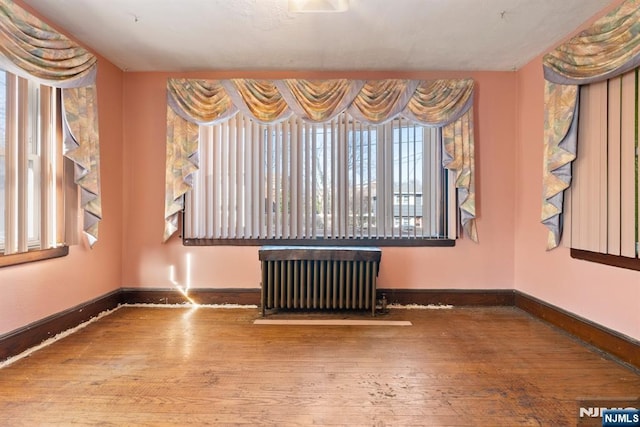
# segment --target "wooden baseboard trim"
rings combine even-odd
[[[189,289],[187,294],[177,289],[165,288],[122,288],[122,303],[135,304],[184,304],[193,302],[199,304],[223,304],[260,305],[260,289],[219,289],[207,288]],[[471,306],[514,306],[514,290],[424,290],[402,289],[380,289],[376,291],[380,299],[384,293],[389,303],[403,304]]]
[[[514,306],[537,318],[547,322],[591,345],[640,370],[640,342],[519,291],[509,290],[438,290],[378,289],[378,296],[386,295],[388,303],[430,305],[477,306]],[[114,309],[120,304],[180,304],[192,302],[199,304],[219,304],[260,305],[260,289],[190,289],[187,295],[175,289],[163,288],[122,288],[105,295],[35,322],[4,335],[0,336],[0,361],[15,356],[47,339],[76,326],[107,310]]]
[[[122,302],[128,304],[184,304],[188,303],[205,304],[227,304],[250,305],[260,305],[260,289],[190,289],[185,293],[177,289],[165,288],[121,288]]]
[[[0,361],[2,361],[19,354],[62,332],[75,327],[87,321],[105,311],[117,308],[121,301],[121,290],[116,290],[109,293],[76,306],[52,315],[0,336]]]
[[[607,328],[524,293],[515,291],[515,306],[533,316],[549,323],[587,343],[615,357],[621,361],[640,370],[640,342],[632,338]]]
[[[433,289],[422,290],[404,289],[379,289],[376,290],[380,299],[384,293],[389,304],[398,304],[407,305],[411,304],[426,305],[480,306],[514,306],[514,291],[506,289],[488,290],[487,289],[479,290]]]

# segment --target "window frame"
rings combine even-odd
[[[442,203],[445,208],[441,213],[444,217],[443,236],[431,236],[409,235],[399,232],[400,236],[386,237],[368,237],[364,236],[326,237],[286,238],[281,237],[267,238],[200,238],[185,237],[185,225],[187,221],[187,211],[190,207],[187,199],[192,193],[184,196],[184,207],[180,216],[180,236],[184,246],[244,246],[269,245],[346,246],[365,246],[363,245],[410,247],[424,246],[435,247],[450,247],[455,246],[455,240],[460,232],[460,223],[457,200],[457,190],[454,184],[454,172],[448,170],[442,166],[442,162],[434,162],[435,165],[439,165],[442,171]],[[408,121],[404,125],[400,122],[400,127],[388,127],[386,132],[392,140],[390,149],[393,153],[395,144],[400,142],[394,140],[394,134],[403,133],[399,128],[407,126]],[[414,194],[405,194],[405,198],[413,198],[414,202],[419,199],[423,201],[424,197],[422,193],[416,196],[414,188]],[[391,201],[404,195],[401,193],[395,194],[395,189],[392,188]],[[387,206],[392,213],[395,208],[404,208],[402,201],[398,206],[392,205]],[[372,195],[370,203],[379,204],[378,197]],[[443,149],[440,135],[436,141],[439,150]],[[411,123],[412,126],[422,127],[421,131],[426,132],[427,127]],[[376,157],[380,155],[375,150],[368,155]],[[456,222],[447,229],[447,222],[452,220]],[[393,228],[396,217],[390,218]],[[199,150],[199,157],[203,157]],[[394,182],[390,179],[393,188]],[[408,219],[402,216],[402,220]],[[454,233],[455,238],[451,238]]]
[[[12,209],[13,213],[6,211],[3,227],[4,238],[0,245],[0,268],[66,256],[69,252],[68,246],[64,243],[65,163],[63,156],[61,91],[15,75],[7,71],[0,70],[5,76],[6,87],[5,98],[5,138],[2,151],[5,174],[3,207]],[[11,173],[7,167],[6,160],[16,162]],[[9,141],[11,132],[17,132],[17,140]],[[17,124],[11,126],[14,130],[8,130],[9,119]],[[7,237],[15,240],[7,244]],[[10,172],[12,178],[6,179]]]
[[[570,256],[575,259],[587,261],[606,265],[616,267],[633,270],[640,271],[640,258],[631,258],[622,256],[607,254],[572,248],[570,248]]]
[[[631,170],[631,174],[635,179],[635,183],[630,184],[626,181],[618,183],[635,197],[635,231],[625,231],[632,235],[635,245],[635,257],[620,254],[610,253],[608,248],[604,251],[597,251],[583,248],[575,247],[572,238],[572,226],[568,227],[565,244],[570,250],[570,256],[575,259],[621,268],[640,271],[640,239],[638,227],[640,215],[638,203],[639,195],[639,159],[638,155],[640,134],[638,128],[640,116],[639,101],[640,79],[640,66],[620,76],[612,78],[601,84],[606,84],[606,100],[601,100],[597,103],[589,104],[589,108],[607,110],[603,120],[598,129],[588,128],[592,132],[600,132],[594,136],[590,134],[582,140],[578,131],[578,156],[580,156],[580,147],[587,140],[592,142],[607,140],[598,144],[604,144],[604,148],[593,145],[583,149],[583,151],[604,149],[611,150],[610,144],[612,140],[618,144],[612,147],[619,153],[623,146],[621,134],[630,131],[622,126],[622,119],[630,114],[626,109],[633,105],[636,111],[632,115],[633,138],[635,147],[631,146],[635,153],[635,171]],[[574,215],[580,215],[580,209],[576,209],[573,192],[577,186],[573,185],[569,192],[569,196],[564,200],[570,225],[575,219]],[[584,154],[579,159],[583,162],[574,164],[574,179],[577,183],[578,173],[585,177],[585,172],[592,172],[594,167],[591,159],[585,160]],[[623,79],[632,78],[635,80],[633,95],[623,102]],[[618,214],[621,207],[614,203],[619,202],[627,195],[621,190],[612,201],[607,195],[606,206],[600,208],[609,211],[612,205]],[[582,127],[587,118],[583,117],[585,98],[582,94],[584,87],[580,86],[580,114],[577,118]],[[610,107],[615,110],[611,117],[620,117],[620,124],[614,123],[614,132],[609,130],[610,123],[609,112]],[[611,105],[610,90],[620,91],[620,99]],[[607,154],[604,159],[607,176],[611,176],[609,159]],[[611,86],[611,81],[615,81],[615,86]],[[629,189],[635,186],[635,192]],[[634,76],[628,77],[632,72]],[[625,234],[627,242],[629,237]],[[618,179],[618,175],[613,175]],[[622,232],[619,237],[623,236]]]

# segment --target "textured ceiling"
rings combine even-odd
[[[288,12],[287,0],[23,0],[49,20],[124,70],[135,71],[255,70],[508,70],[517,69],[564,37],[600,10],[610,4],[611,0],[350,0],[350,9],[344,13],[297,14]]]

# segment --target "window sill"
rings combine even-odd
[[[41,250],[32,250],[25,253],[21,253],[6,255],[0,255],[0,268],[10,266],[50,259],[67,256],[69,252],[69,247],[65,245],[60,247]]]
[[[606,254],[576,249],[571,248],[570,253],[572,258],[618,267],[623,268],[640,271],[640,259]]]
[[[183,246],[253,246],[274,245],[297,246],[372,246],[395,247],[451,247],[455,246],[455,240],[451,239],[421,238],[407,238],[403,239],[383,238],[364,239],[360,238],[358,239],[183,239]]]

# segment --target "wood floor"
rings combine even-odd
[[[123,307],[84,328],[0,370],[0,426],[80,425],[125,426],[163,425],[384,426],[513,426],[517,425],[570,426],[578,422],[579,398],[628,398],[640,395],[640,374],[613,361],[516,308],[459,308],[448,310],[393,310],[381,319],[412,321],[413,326],[319,326],[253,325],[253,320],[260,317],[257,309]]]

